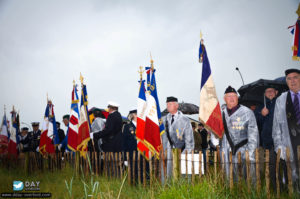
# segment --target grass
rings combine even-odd
[[[42,172],[38,171],[34,174],[29,175],[25,175],[22,168],[14,169],[0,168],[0,192],[12,192],[12,182],[15,180],[24,181],[40,181],[40,192],[52,192],[52,198],[71,198],[75,199],[86,198],[123,198],[127,199],[138,198],[152,199],[156,198],[163,199],[204,198],[218,199],[223,198],[237,199],[246,198],[267,198],[264,185],[262,187],[262,191],[258,194],[254,186],[249,193],[247,189],[246,183],[243,183],[239,186],[234,186],[233,190],[230,191],[227,185],[221,180],[221,176],[213,177],[215,176],[206,176],[202,178],[200,182],[195,183],[195,185],[191,184],[190,180],[183,178],[177,182],[169,181],[162,186],[157,182],[154,182],[152,187],[132,186],[128,185],[126,178],[120,179],[108,179],[104,177],[97,177],[93,175],[85,176],[75,176],[73,169],[67,167],[63,170],[52,172],[48,171]],[[287,193],[283,193],[280,198],[288,198]],[[270,198],[276,198],[273,193]],[[299,197],[299,195],[294,195],[293,198]]]

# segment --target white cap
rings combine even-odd
[[[117,103],[112,101],[108,101],[108,106],[117,107],[121,106]]]

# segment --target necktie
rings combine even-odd
[[[297,124],[300,125],[300,113],[299,102],[298,95],[296,94],[294,94],[294,100],[293,104],[295,112]]]
[[[172,125],[174,121],[174,115],[172,115],[171,124]]]

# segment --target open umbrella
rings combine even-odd
[[[260,104],[264,104],[264,93],[266,88],[273,87],[277,90],[278,90],[278,96],[283,92],[288,90],[288,86],[287,86],[286,82],[282,81],[272,80],[260,79],[256,81],[245,85],[239,88],[238,91],[240,95],[240,99],[239,100],[241,104],[246,103],[253,102],[253,104],[257,104],[256,103]]]
[[[198,114],[199,112],[199,108],[198,106],[191,103],[187,103],[181,102],[183,103],[179,103],[179,107],[178,110],[182,112],[184,114],[192,115],[193,114]],[[162,116],[164,116],[168,114],[168,112],[166,108],[162,113]]]
[[[105,109],[95,108],[97,107],[94,107],[90,108],[88,112],[90,116],[92,114],[95,109],[100,109],[101,113],[101,116],[100,117],[104,119],[108,119],[107,118],[109,114]]]

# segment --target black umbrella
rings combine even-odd
[[[253,102],[253,105],[258,104],[256,103],[263,104],[264,104],[264,95],[265,89],[271,87],[275,88],[278,92],[278,96],[283,92],[288,90],[288,86],[287,86],[286,82],[283,81],[271,80],[260,79],[256,81],[243,86],[238,89],[239,95],[240,93],[240,98],[239,100],[241,104],[246,103]]]
[[[198,114],[199,112],[199,107],[196,105],[190,103],[186,103],[182,102],[183,103],[179,103],[179,107],[178,110],[182,112],[184,114],[192,115],[193,114]],[[168,112],[166,108],[162,113],[162,116],[164,116],[168,114]]]

